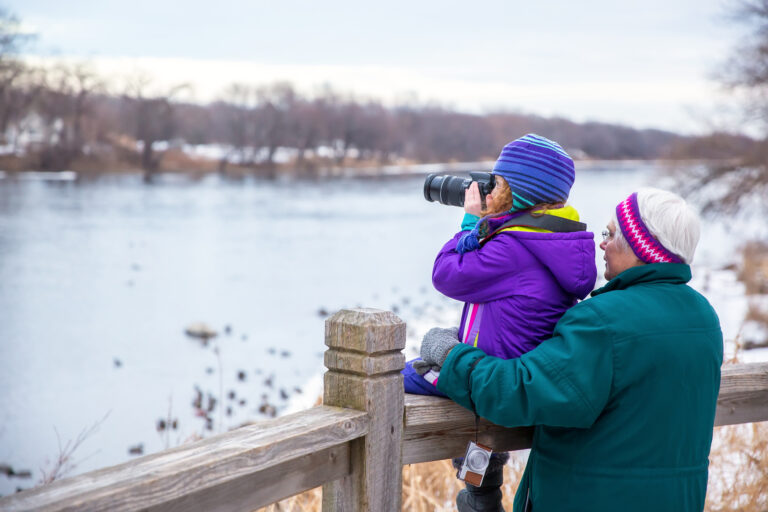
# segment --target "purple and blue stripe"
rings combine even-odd
[[[575,169],[573,161],[559,144],[535,134],[528,134],[504,146],[492,172],[503,177],[509,185],[515,199],[524,204],[554,203],[566,201],[575,178]]]

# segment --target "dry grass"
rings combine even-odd
[[[720,427],[715,429],[710,462],[710,473],[705,512],[764,512],[768,510],[768,422]],[[418,512],[439,512],[455,510],[454,498],[464,484],[455,478],[456,471],[448,460],[408,465],[403,468],[403,510]],[[322,503],[321,488],[316,488],[258,510],[262,512],[299,512],[320,511]],[[526,457],[519,453],[513,455],[505,470],[504,499],[503,504],[506,511],[511,511],[513,499],[525,465]]]
[[[106,420],[110,414],[111,410],[103,417],[90,426],[82,430],[75,439],[72,439],[63,444],[59,435],[58,430],[54,428],[56,434],[58,445],[58,453],[55,459],[46,461],[45,466],[40,469],[41,476],[39,484],[48,484],[56,480],[63,478],[76,469],[78,462],[74,459],[74,454],[83,443],[97,432],[100,427]],[[83,462],[82,458],[79,462]]]
[[[322,507],[322,492],[320,487],[319,487],[291,497],[258,510],[260,512],[290,512],[321,511]]]
[[[720,427],[715,429],[710,462],[710,473],[705,512],[764,512],[768,510],[768,422]],[[403,468],[403,510],[418,512],[439,512],[455,510],[455,497],[464,484],[455,478],[456,471],[448,460],[408,465]],[[316,488],[258,510],[262,512],[299,512],[320,511],[322,503],[321,488]],[[513,454],[509,464],[505,467],[504,506],[507,511],[511,511],[513,499],[525,465],[526,457],[522,454]]]
[[[164,172],[212,172],[217,171],[219,165],[217,161],[197,156],[191,156],[176,148],[172,148],[163,152],[160,162],[160,170]]]
[[[715,429],[710,461],[710,471],[706,510],[708,512],[765,512],[768,508],[768,422],[719,427]]]
[[[768,512],[768,422],[755,423],[717,427],[714,430],[710,459],[709,478],[705,512]],[[739,363],[742,347],[741,341],[737,338],[734,342],[736,348],[733,356],[725,364]]]
[[[743,250],[743,256],[741,268],[738,277],[745,285],[746,295],[768,294],[768,243],[756,241],[746,244]]]
[[[753,324],[749,334],[745,335],[748,339],[743,340],[743,348],[749,349],[754,348],[768,347],[768,337],[763,333],[768,332],[768,242],[754,241],[745,245],[742,251],[742,260],[738,276],[745,286],[745,290],[748,300],[748,308],[745,318],[746,322]]]
[[[456,478],[456,471],[449,460],[438,461],[404,466],[403,477],[402,510],[417,512],[438,512],[455,510],[455,496],[465,485]],[[322,495],[320,487],[308,491],[258,510],[262,512],[298,512],[321,511]],[[506,511],[511,511],[513,499],[528,456],[523,453],[513,453],[509,462],[505,467],[505,481],[503,488],[504,499],[503,504]]]
[[[705,512],[768,512],[768,422],[755,423],[718,427],[714,429],[710,459],[709,478]],[[743,264],[738,278],[744,282],[748,294],[766,293],[765,285],[768,281],[768,247],[764,244],[748,244],[743,251]],[[725,361],[725,365],[743,362],[740,358],[745,345],[738,336],[734,341],[735,350],[733,356]],[[745,321],[756,320],[748,311]]]
[[[768,311],[762,305],[755,303],[750,303],[746,314],[745,319],[746,320],[757,322],[764,325],[768,325]]]

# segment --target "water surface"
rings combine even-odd
[[[306,385],[323,373],[323,312],[356,306],[394,309],[409,325],[409,357],[429,324],[457,322],[458,305],[440,296],[431,286],[431,265],[438,248],[457,230],[462,210],[426,202],[421,194],[423,178],[338,180],[300,183],[228,182],[212,176],[193,183],[168,177],[149,187],[135,177],[115,177],[87,183],[6,179],[0,179],[0,458],[0,462],[35,472],[34,480],[9,480],[0,475],[0,495],[32,485],[63,445],[106,416],[75,453],[76,473],[129,459],[128,447],[141,444],[146,454],[211,432],[192,406],[199,390],[206,410],[208,394],[218,399],[211,416],[215,432],[269,416],[271,405],[278,413],[314,402],[317,389]],[[601,232],[612,207],[631,191],[655,176],[652,164],[637,164],[581,170],[571,198],[592,230]],[[184,327],[200,320],[221,333],[206,346],[184,335]],[[158,432],[156,423],[163,418],[177,419],[177,430]]]

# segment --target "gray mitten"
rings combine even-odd
[[[432,369],[439,371],[440,367],[436,365],[431,364],[421,359],[418,359],[411,362],[411,365],[415,372],[420,375],[423,376],[429,372]]]
[[[427,363],[441,367],[446,359],[448,353],[453,347],[459,343],[458,338],[458,327],[451,328],[433,328],[429,330],[423,339],[421,347],[421,358]]]

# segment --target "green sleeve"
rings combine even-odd
[[[467,213],[466,212],[462,221],[461,228],[462,231],[466,231],[474,229],[475,225],[479,221],[480,217]]]
[[[481,350],[462,343],[451,350],[441,370],[437,387],[462,406],[471,409],[473,401],[478,415],[497,424],[509,427],[541,424],[551,426],[586,428],[592,424],[606,405],[610,392],[613,374],[613,353],[610,333],[591,306],[585,301],[570,309],[557,324],[553,337],[519,358],[506,360],[484,355]]]

